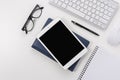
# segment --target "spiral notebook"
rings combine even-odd
[[[87,61],[84,67],[77,80],[120,80],[120,54],[111,54],[103,48],[96,46],[94,50]]]

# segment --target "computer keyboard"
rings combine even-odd
[[[117,12],[118,6],[119,4],[116,2],[112,0],[50,0],[49,2],[50,4],[59,8],[63,10],[68,12],[77,17],[79,17],[84,20],[88,22],[88,23],[92,23],[95,27],[98,27],[102,29],[106,29],[110,23],[112,19],[115,14],[116,10]]]

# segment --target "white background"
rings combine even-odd
[[[116,55],[116,54],[120,54],[120,46],[112,46],[109,44],[107,42],[108,36],[113,33],[111,32],[116,28],[120,27],[120,26],[116,26],[119,24],[120,20],[119,21],[120,15],[120,10],[119,10],[109,26],[107,30],[103,31],[91,26],[92,25],[87,24],[83,21],[80,19],[74,17],[54,7],[48,4],[48,0],[0,0],[0,47],[0,80],[76,80],[80,72],[77,68],[74,72],[67,71],[62,69],[57,63],[53,61],[41,54],[37,51],[32,48],[31,47],[37,35],[40,31],[46,20],[50,17],[54,19],[58,17],[60,17],[66,19],[69,24],[70,24],[72,29],[82,36],[83,36],[87,39],[92,43],[91,46],[94,45],[98,44],[104,47],[105,47],[105,49],[109,51],[113,54]],[[35,28],[34,28],[32,32],[31,32],[27,35],[23,32],[21,30],[28,16],[36,4],[38,4],[45,7],[42,15],[36,22]],[[84,25],[97,32],[102,36],[99,37],[94,35],[85,30],[78,27],[70,23],[70,20],[74,20]],[[120,2],[119,0],[116,1]]]

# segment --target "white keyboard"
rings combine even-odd
[[[118,7],[118,3],[112,0],[50,0],[49,2],[50,4],[55,6],[70,13],[71,13],[77,17],[79,17],[90,23],[94,24],[95,27],[98,27],[102,29],[106,29],[110,23],[112,19],[112,18],[115,14],[116,10],[117,12]]]

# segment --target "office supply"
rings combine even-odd
[[[84,55],[86,54],[87,50],[87,49],[84,45],[77,37],[70,28],[64,20],[65,19],[57,18],[55,19],[46,27],[37,35],[37,38],[40,42],[52,56],[63,69],[67,69],[74,63],[78,60]]]
[[[71,21],[72,23],[88,31],[98,36],[99,36],[99,34],[85,27],[78,23],[74,21]]]
[[[77,80],[120,80],[120,75],[119,77],[120,71],[119,72],[120,65],[119,65],[120,63],[120,55],[118,54],[115,55],[110,53],[109,52],[105,50],[105,48],[100,47],[96,46],[94,50],[86,63],[86,64],[83,69]]]
[[[31,31],[33,30],[34,26],[34,20],[40,17],[42,13],[42,11],[44,7],[41,7],[37,4],[33,10],[32,11],[24,25],[22,29],[22,31],[25,31],[26,33],[26,34]]]
[[[50,58],[54,60],[54,59],[42,45],[37,39],[36,39],[33,44],[32,47],[33,48],[45,55]],[[90,42],[84,38],[79,35],[75,33],[75,34],[81,41],[86,47],[88,46]],[[69,70],[72,71],[74,70],[79,60],[78,61],[74,63],[70,68],[69,66]],[[50,18],[49,17],[42,29],[48,25],[46,24],[48,24],[53,20]]]
[[[49,4],[50,2],[50,4],[59,8],[76,16],[77,17],[79,17],[84,20],[88,22],[93,24],[96,27],[98,27],[102,29],[106,29],[110,23],[112,19],[112,18],[117,10],[118,8],[118,3],[112,0],[50,0]]]

